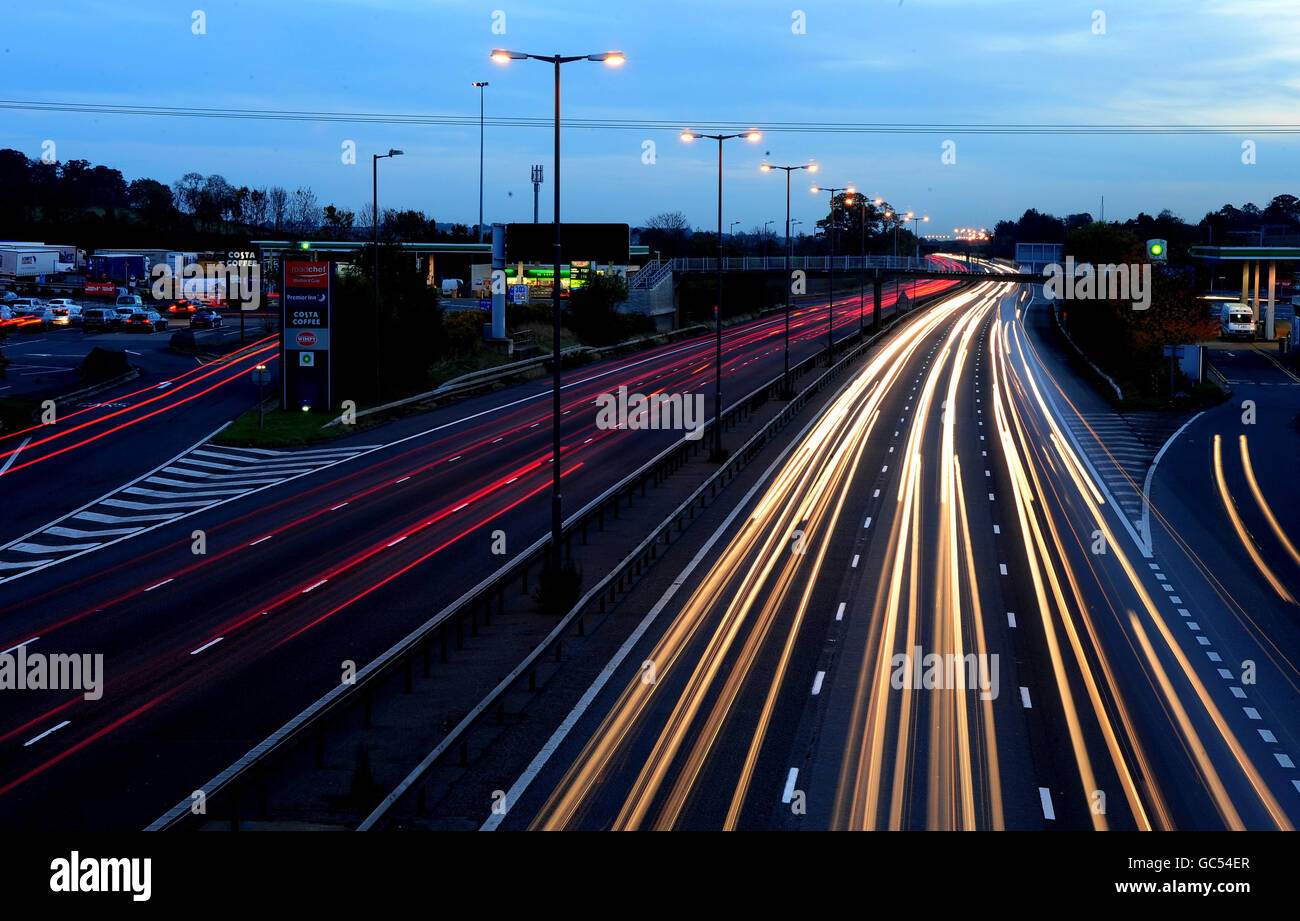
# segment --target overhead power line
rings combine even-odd
[[[1107,124],[1097,123],[1057,124],[1007,123],[974,124],[759,121],[661,120],[569,117],[564,118],[567,128],[639,131],[679,131],[684,128],[821,134],[1053,135],[1253,135],[1300,134],[1300,124],[1262,123],[1224,124]],[[445,127],[478,126],[480,115],[447,115],[254,109],[0,100],[0,110],[153,117],[325,122]],[[496,127],[553,128],[552,116],[511,116],[486,117],[486,124]]]

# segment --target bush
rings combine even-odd
[[[124,350],[114,350],[106,349],[96,346],[85,358],[82,365],[82,372],[88,379],[107,379],[123,374],[131,369]]]
[[[471,356],[483,347],[483,325],[489,315],[484,312],[473,310],[445,314],[443,318],[443,330],[446,337],[448,355],[456,358]]]

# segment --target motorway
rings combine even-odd
[[[69,516],[40,529],[36,565],[9,569],[0,585],[0,651],[103,653],[107,678],[102,699],[87,700],[77,693],[15,692],[0,721],[0,814],[7,828],[139,828],[335,685],[349,662],[362,665],[545,532],[549,518],[549,393],[545,382],[533,382],[369,431],[309,451],[263,454],[199,443],[173,456],[137,459],[134,484],[76,507],[62,503]],[[672,431],[598,430],[592,406],[597,396],[627,385],[630,391],[687,393],[711,390],[713,337],[705,335],[566,374],[563,414],[566,513],[575,510],[682,435]],[[140,392],[122,417],[94,413],[91,427],[24,450],[0,484],[36,472],[56,481],[96,454],[57,451],[101,432],[118,453],[133,450],[109,435],[129,430],[137,439],[168,420],[158,409]],[[781,368],[783,318],[779,315],[725,331],[724,393],[732,400],[775,378]],[[818,353],[826,338],[826,309],[816,305],[793,312],[791,362]],[[836,303],[836,337],[852,336],[860,319],[855,298]],[[207,384],[187,381],[164,389],[196,398]],[[491,533],[500,530],[508,540],[507,554],[493,555]],[[0,548],[0,561],[11,562],[21,550],[13,541]],[[921,294],[944,290],[952,282],[921,283]]]
[[[1276,386],[1258,407],[1269,436],[1244,432],[1237,399],[1190,421],[1156,454],[1148,482],[1135,485],[1148,506],[1149,534],[1139,533],[1112,493],[1111,478],[1128,476],[1101,436],[1084,442],[1074,433],[1095,424],[1105,408],[1059,357],[1042,305],[1022,285],[986,283],[913,317],[795,440],[660,596],[635,599],[648,614],[565,719],[501,785],[506,811],[479,809],[484,829],[1292,829],[1300,815],[1300,682],[1295,663],[1297,608],[1287,592],[1300,575],[1294,500],[1285,502],[1297,457],[1295,432],[1274,443],[1279,427],[1293,426],[1299,399]]]

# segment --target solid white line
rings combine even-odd
[[[191,655],[195,655],[222,641],[225,637],[218,637],[214,639],[194,650],[189,653]]]
[[[1055,820],[1055,816],[1051,798],[1050,790],[1045,787],[1038,787],[1039,791],[1042,808],[1045,819],[1050,820]]]
[[[0,476],[6,472],[16,459],[21,451],[24,449],[34,436],[28,436],[8,458],[0,469]]]
[[[169,578],[165,580],[147,588],[143,591],[150,592],[157,588],[158,588],[173,581],[173,578]]]
[[[24,743],[24,747],[30,746],[56,731],[70,724],[70,721],[66,720],[33,738]]]
[[[798,773],[798,769],[792,767],[789,772],[782,795],[782,803],[790,803],[793,797]]]
[[[40,636],[36,636],[19,643],[0,653],[0,655],[5,655],[19,648],[30,645],[38,640]]]
[[[815,696],[820,693],[823,683],[825,675],[825,671],[818,671],[815,676],[814,682],[812,688],[812,695]]]
[[[1143,540],[1149,553],[1151,549],[1150,522],[1150,488],[1158,465],[1171,444],[1194,422],[1205,412],[1201,411],[1191,418],[1172,435],[1162,446],[1155,456],[1144,480],[1142,491],[1143,504],[1142,521],[1142,534]]]

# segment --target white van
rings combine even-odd
[[[1251,307],[1244,303],[1223,303],[1220,321],[1220,339],[1245,339],[1249,341],[1254,341],[1256,337],[1256,328],[1254,315]]]

